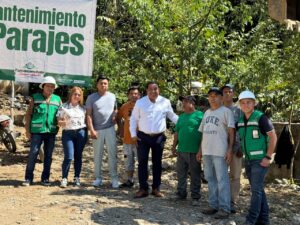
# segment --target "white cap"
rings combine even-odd
[[[0,115],[0,122],[3,122],[11,119],[9,116],[5,115]]]
[[[45,78],[44,76],[42,83],[38,86],[42,89],[43,89],[43,85],[47,83],[50,84],[54,84],[55,86],[55,90],[58,86],[56,83],[55,79],[51,76],[46,76]]]
[[[254,93],[248,90],[241,92],[238,98],[239,101],[243,99],[251,99],[256,100]]]

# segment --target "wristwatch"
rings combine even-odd
[[[263,157],[269,160],[273,159],[269,156],[267,155],[266,155]]]

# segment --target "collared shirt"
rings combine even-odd
[[[80,129],[86,127],[85,118],[85,109],[79,105],[73,106],[72,105],[68,103],[64,103],[59,109],[56,116],[60,118],[64,118],[66,121],[66,126],[62,128],[64,129],[62,130],[75,130]]]
[[[176,124],[178,117],[174,112],[172,108],[169,100],[161,96],[158,96],[155,102],[151,102],[148,96],[145,96],[137,101],[131,115],[130,122],[130,129],[131,137],[136,137],[137,129],[147,134],[156,134],[164,132],[166,129],[166,118],[169,118],[172,122]]]

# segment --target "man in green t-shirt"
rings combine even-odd
[[[178,98],[182,101],[184,113],[180,115],[177,123],[175,129],[174,139],[172,149],[173,154],[177,156],[177,175],[178,181],[176,197],[178,199],[186,199],[187,195],[187,180],[188,172],[190,172],[191,181],[190,188],[192,201],[192,205],[196,206],[199,205],[200,194],[201,180],[201,166],[196,157],[201,141],[201,134],[198,130],[200,124],[204,114],[200,111],[195,110],[195,106],[196,100],[193,96],[186,96]],[[176,152],[176,146],[178,147]]]

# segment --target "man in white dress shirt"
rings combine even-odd
[[[159,95],[159,88],[157,82],[147,82],[147,95],[137,101],[133,110],[130,120],[130,129],[131,137],[137,141],[138,169],[138,175],[140,188],[134,197],[137,198],[147,197],[149,186],[147,181],[148,179],[148,160],[150,148],[151,148],[152,158],[152,169],[153,175],[152,194],[156,197],[163,197],[163,195],[160,191],[161,178],[162,166],[161,168],[163,150],[166,139],[164,132],[166,129],[166,118],[169,118],[173,123],[177,123],[178,116],[174,113],[169,100]]]

